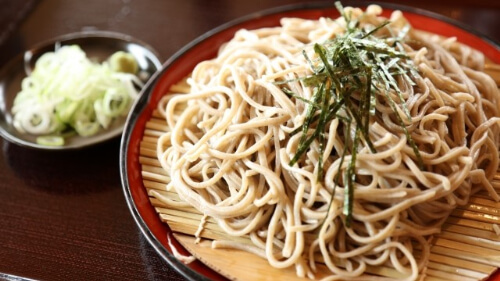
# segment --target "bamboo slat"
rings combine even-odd
[[[272,281],[277,280],[302,281],[305,279],[297,277],[294,268],[279,269],[273,268],[267,265],[267,261],[252,254],[243,251],[223,249],[212,249],[209,241],[203,241],[199,244],[195,244],[193,238],[186,235],[176,234],[175,236],[182,245],[197,258],[204,263],[226,277],[231,280],[251,281],[255,280]],[[319,274],[317,277],[321,277]]]
[[[175,234],[176,239],[195,257],[222,275],[232,280],[307,280],[296,276],[295,268],[277,269],[269,265],[267,261],[253,254],[241,250],[231,249],[212,249],[210,240],[230,240],[252,245],[249,236],[232,237],[225,233],[217,223],[211,218],[207,218],[200,235],[203,239],[200,243],[196,243],[194,235],[199,229],[203,215],[195,209],[189,206],[181,206],[171,207],[172,202],[180,203],[180,199],[175,192],[166,190],[166,184],[169,179],[156,157],[156,143],[159,137],[166,129],[166,124],[160,113],[155,111],[144,132],[144,137],[140,145],[140,154],[139,161],[142,167],[143,183],[150,197],[150,201],[162,221],[168,224]],[[453,211],[451,215],[443,226],[442,232],[435,236],[425,277],[425,281],[441,281],[448,280],[465,281],[484,280],[500,266],[500,236],[495,233],[493,223],[500,224],[500,202],[493,201],[484,191],[471,197],[470,201],[467,205]],[[399,273],[388,267],[375,267],[367,269],[368,273],[376,276],[397,277]],[[326,266],[320,265],[316,278],[325,277],[320,272],[328,272]],[[494,179],[494,186],[500,186],[500,173]]]

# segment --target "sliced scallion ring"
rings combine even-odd
[[[40,142],[52,145],[60,143],[60,139],[53,137],[59,135],[62,139],[67,132],[73,131],[82,136],[91,136],[110,126],[114,119],[127,114],[134,100],[138,95],[138,88],[143,87],[142,83],[133,72],[138,70],[137,63],[132,55],[120,51],[111,56],[108,61],[97,63],[87,58],[85,52],[77,45],[61,46],[54,52],[45,53],[37,60],[34,70],[21,82],[21,90],[16,97],[12,109],[14,126],[19,132],[40,136]]]
[[[64,145],[65,142],[63,137],[61,136],[40,136],[36,138],[36,142],[41,145],[50,146],[60,146]]]

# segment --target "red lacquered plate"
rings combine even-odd
[[[209,59],[214,58],[220,45],[231,39],[236,31],[243,28],[250,29],[275,26],[279,25],[279,20],[284,17],[297,17],[309,19],[316,19],[320,17],[328,17],[335,18],[340,16],[331,3],[313,3],[309,4],[286,6],[253,14],[228,23],[213,30],[201,36],[180,50],[164,63],[162,70],[156,73],[143,90],[141,97],[135,104],[127,121],[121,144],[120,165],[122,183],[126,199],[133,217],[146,238],[162,258],[189,280],[228,280],[199,261],[185,265],[173,256],[168,240],[183,254],[189,254],[175,239],[168,225],[162,222],[151,204],[141,176],[141,166],[139,162],[140,144],[147,121],[151,119],[152,113],[161,97],[168,92],[170,87],[188,75],[198,62]],[[500,63],[500,46],[496,43],[479,34],[468,27],[442,16],[421,10],[400,6],[383,4],[383,16],[390,16],[391,11],[398,10],[403,11],[405,16],[415,28],[449,37],[454,36],[461,42],[481,51],[491,60],[496,63]],[[490,281],[500,281],[499,272],[490,277]],[[364,9],[366,4],[358,6]]]

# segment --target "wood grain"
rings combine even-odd
[[[181,281],[185,279],[167,264],[149,244],[137,227],[124,198],[119,171],[120,139],[81,151],[46,153],[13,145],[0,138],[0,272],[38,280],[164,280]],[[145,0],[136,1],[120,0],[105,1],[99,0],[40,0],[30,13],[21,12],[30,1],[0,0],[0,33],[9,33],[0,44],[0,66],[33,45],[57,36],[77,31],[93,29],[115,31],[131,35],[146,42],[158,51],[163,62],[192,40],[215,27],[247,14],[283,5],[306,2],[306,0],[215,0],[205,1],[193,0],[171,1]],[[486,0],[427,0],[415,1],[383,0],[378,2],[390,2],[408,5],[432,11],[452,18],[500,42],[500,1]],[[471,219],[458,218],[451,225],[466,229],[469,225],[487,234],[486,223],[479,223]],[[447,268],[447,264],[430,264],[440,271]],[[332,3],[332,0],[317,0]],[[458,233],[462,229],[451,229]]]

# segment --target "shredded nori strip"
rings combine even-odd
[[[336,187],[340,184],[341,168],[347,155],[351,155],[343,176],[343,181],[345,188],[343,213],[346,219],[345,224],[350,227],[352,216],[356,175],[356,160],[359,144],[364,143],[372,153],[377,152],[369,136],[369,121],[376,113],[377,95],[383,94],[394,113],[395,117],[413,150],[419,166],[423,170],[423,164],[419,151],[398,111],[397,105],[411,123],[411,115],[406,105],[404,98],[396,80],[396,76],[400,76],[411,85],[416,85],[410,77],[417,77],[418,73],[415,69],[411,61],[401,47],[401,40],[409,29],[405,29],[397,37],[379,38],[374,35],[391,23],[387,21],[370,30],[360,29],[358,20],[352,20],[350,14],[346,13],[340,3],[336,1],[335,5],[346,22],[346,32],[330,40],[313,46],[314,56],[310,58],[304,50],[303,55],[313,71],[312,75],[295,79],[305,85],[315,87],[311,100],[300,97],[284,86],[283,91],[290,96],[302,101],[306,104],[306,116],[302,125],[294,130],[291,135],[302,133],[295,155],[288,164],[295,165],[308,150],[315,139],[319,144],[319,155],[317,171],[317,180],[321,181],[323,177],[323,159],[328,123],[335,119],[340,121],[344,129],[344,148],[340,156],[340,164],[337,174],[334,179],[334,188],[332,194],[332,203],[335,193]],[[398,96],[398,102],[394,101],[390,94],[391,90]],[[285,84],[291,80],[275,83],[279,85]]]

